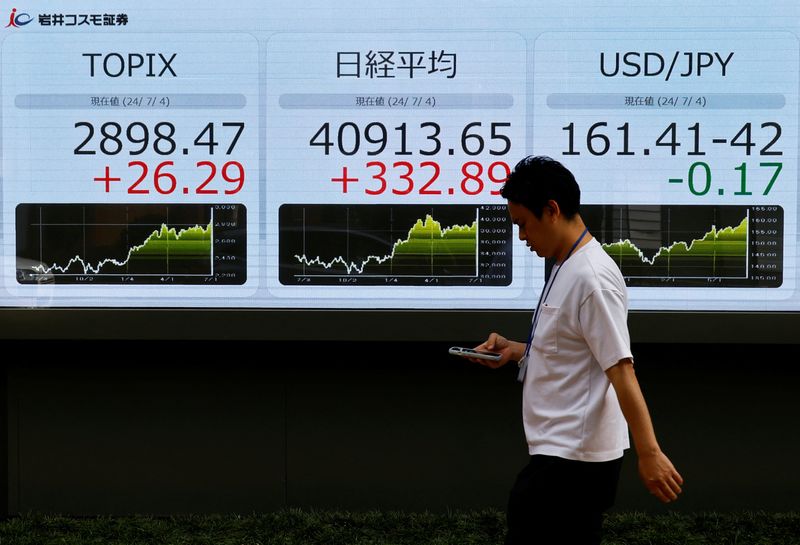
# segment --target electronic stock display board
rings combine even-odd
[[[632,311],[800,312],[798,284],[798,117],[800,8],[796,2],[664,3],[529,1],[491,2],[232,2],[6,2],[0,16],[2,153],[0,307],[519,310],[532,308],[544,283],[544,263],[519,242],[498,191],[511,168],[527,154],[549,155],[571,168],[582,188],[582,214],[592,233],[619,265],[629,287]]]

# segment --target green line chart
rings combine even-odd
[[[629,286],[664,286],[669,285],[727,287],[778,287],[782,278],[783,210],[775,206],[710,206],[646,205],[590,205],[582,207],[582,215],[590,230],[618,265]]]
[[[211,241],[212,235],[212,222],[205,226],[196,225],[179,231],[164,224],[150,235],[142,244],[131,247],[125,259],[106,258],[95,264],[87,262],[80,255],[76,255],[65,265],[54,264],[50,265],[42,264],[36,266],[32,269],[41,274],[68,274],[77,267],[85,275],[102,275],[106,268],[124,268],[129,271],[138,262],[161,261],[165,263],[165,273],[169,274],[170,263],[174,266],[175,261],[195,261],[201,264],[196,274],[213,275],[213,258]]]
[[[391,206],[385,205],[283,205],[280,210],[280,277],[283,284],[309,283],[334,285],[345,282],[362,284],[463,285],[475,284],[504,285],[510,274],[510,245],[512,229],[503,206],[469,206],[455,205],[434,207],[418,205]]]
[[[231,284],[244,282],[245,269],[244,208],[238,205],[127,205],[105,204],[22,204],[17,207],[17,253],[18,281],[23,284],[40,282],[44,279],[58,283],[118,283]]]
[[[445,261],[455,261],[458,268],[467,276],[474,277],[478,275],[477,252],[477,219],[470,225],[457,225],[444,228],[429,213],[424,220],[420,219],[410,228],[406,238],[397,240],[393,245],[390,253],[382,256],[370,255],[358,262],[353,261],[349,262],[342,256],[338,256],[329,262],[322,261],[318,256],[311,260],[305,255],[295,255],[296,260],[305,266],[320,266],[327,270],[342,266],[347,274],[364,274],[367,268],[376,265],[389,264],[389,275],[403,275],[407,273],[428,273],[432,276],[444,271]]]

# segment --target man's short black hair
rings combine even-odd
[[[572,173],[558,161],[546,156],[529,156],[517,163],[501,190],[501,196],[511,202],[525,206],[538,218],[542,217],[544,208],[549,200],[553,200],[557,202],[563,215],[567,219],[571,219],[579,212],[580,204],[580,189]]]

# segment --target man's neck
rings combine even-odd
[[[592,238],[588,231],[578,243],[578,241],[586,229],[586,227],[580,215],[577,215],[573,218],[565,223],[562,239],[559,249],[556,254],[556,260],[560,265],[570,254],[570,249],[573,252],[587,243]]]

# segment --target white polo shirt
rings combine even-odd
[[[617,266],[596,240],[592,241],[575,251],[562,265],[542,306],[528,358],[523,390],[523,421],[530,454],[542,454],[582,461],[601,462],[619,458],[629,446],[628,429],[612,385],[605,374],[606,370],[625,358],[632,358],[627,322],[628,301],[624,280]]]

